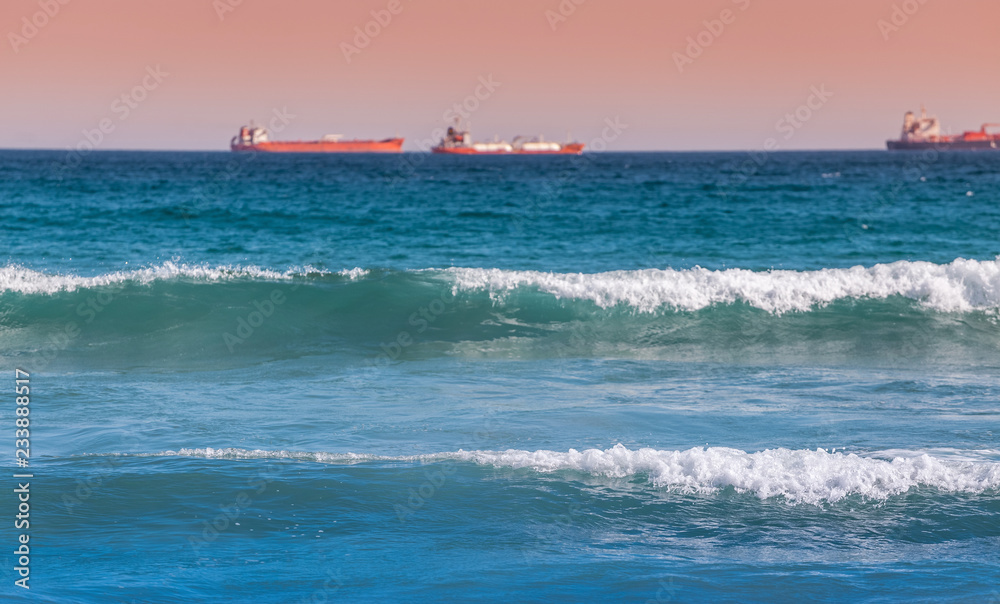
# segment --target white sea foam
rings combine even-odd
[[[1000,463],[944,459],[918,452],[903,452],[889,459],[816,450],[791,450],[782,448],[750,453],[730,448],[714,447],[672,451],[647,448],[631,450],[620,444],[610,449],[559,452],[546,450],[466,451],[410,456],[389,456],[234,449],[184,449],[164,452],[159,455],[238,459],[293,459],[335,464],[351,464],[369,462],[427,462],[455,460],[502,468],[525,469],[543,473],[573,471],[614,478],[644,477],[654,487],[693,493],[710,493],[729,486],[742,493],[751,493],[763,499],[782,496],[789,502],[814,504],[838,501],[852,494],[879,501],[921,486],[948,492],[979,493],[1000,490]]]
[[[646,475],[653,485],[694,492],[708,492],[727,487],[754,494],[761,498],[784,496],[788,501],[805,503],[834,502],[850,495],[859,495],[873,499],[884,499],[919,486],[934,487],[944,491],[978,493],[988,489],[1000,489],[1000,464],[944,461],[925,454],[910,458],[897,457],[889,460],[826,451],[776,449],[752,453],[726,448],[696,448],[683,451],[663,451],[651,449],[629,450],[620,444],[610,449],[561,452],[535,451],[472,452],[467,454],[469,460],[502,467],[527,468],[543,472],[573,470],[611,477]]]
[[[185,279],[195,281],[216,282],[243,279],[272,280],[290,280],[299,275],[310,273],[332,274],[312,267],[301,267],[280,271],[251,266],[230,265],[218,266],[180,264],[168,261],[160,265],[109,273],[91,277],[45,273],[14,265],[0,267],[0,292],[7,291],[29,294],[50,294],[62,291],[72,291],[82,288],[109,286],[126,283],[149,284],[156,281]],[[335,273],[355,281],[365,276],[370,272],[360,267]]]
[[[532,287],[561,299],[589,300],[603,308],[624,304],[645,313],[668,308],[692,311],[713,305],[741,302],[772,313],[804,311],[842,299],[884,299],[895,295],[915,300],[932,309],[945,312],[957,312],[1000,308],[1000,259],[989,261],[958,259],[948,264],[902,261],[865,267],[808,271],[777,270],[758,272],[743,269],[709,270],[698,267],[686,270],[654,269],[586,274],[570,274],[492,269],[452,268],[444,270],[456,281],[455,291],[487,291],[497,301],[517,288]]]
[[[357,280],[362,278],[368,275],[370,271],[359,267],[354,267],[356,268],[342,270],[338,272],[339,275],[347,277],[352,280]]]
[[[900,296],[916,300],[931,309],[946,312],[1000,309],[1000,260],[984,261],[959,259],[945,265],[904,261],[867,267],[810,271],[777,270],[758,272],[743,269],[709,270],[698,267],[684,270],[659,269],[583,274],[467,268],[451,268],[440,271],[454,281],[454,291],[487,291],[498,301],[518,288],[535,288],[558,298],[589,300],[603,308],[624,304],[645,313],[664,309],[697,310],[711,305],[741,302],[774,313],[808,310],[841,299],[884,298]],[[282,271],[241,265],[214,266],[179,264],[169,261],[158,265],[88,277],[66,274],[48,274],[16,265],[0,266],[0,290],[31,294],[45,294],[126,283],[148,284],[160,280],[228,281],[240,279],[289,280],[307,273],[336,274],[354,281],[364,278],[370,271],[359,267],[332,273],[306,266]]]
[[[345,464],[376,461],[416,462],[436,457],[432,455],[396,456],[350,453],[301,452],[282,450],[271,450],[232,448],[209,448],[183,448],[177,451],[165,451],[154,456],[173,456],[202,457],[210,459],[284,459],[317,462],[335,464]]]
[[[893,459],[897,457],[906,458],[915,458],[926,454],[936,458],[949,461],[990,462],[1000,462],[1000,449],[961,449],[946,447],[938,447],[917,450],[899,449],[889,449],[872,452],[868,454],[872,457]]]

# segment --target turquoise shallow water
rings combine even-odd
[[[910,155],[873,152],[775,153],[741,177],[748,155],[737,153],[655,153],[536,158],[265,156],[210,153],[95,153],[64,171],[60,152],[0,151],[0,357],[13,385],[15,366],[31,372],[32,596],[14,586],[16,557],[6,553],[0,594],[12,601],[104,602],[545,601],[1000,601],[1000,260],[1000,157],[993,154]],[[18,532],[5,523],[0,539],[14,545]],[[17,509],[12,489],[4,488],[3,509]],[[14,421],[13,394],[0,421]],[[13,460],[13,437],[1,444]]]

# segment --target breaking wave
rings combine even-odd
[[[425,276],[450,283],[453,293],[486,291],[496,303],[519,290],[535,290],[562,300],[588,301],[603,309],[624,305],[645,314],[663,309],[693,311],[712,306],[740,303],[775,314],[814,309],[838,300],[885,299],[896,296],[916,301],[930,309],[942,312],[965,312],[1000,308],[1000,259],[989,261],[958,259],[948,264],[902,261],[868,267],[831,268],[814,271],[724,269],[649,269],[588,274],[556,273],[479,268],[424,269],[413,271],[377,271],[376,278],[394,278],[404,287],[408,278],[421,280]],[[221,266],[191,265],[166,262],[159,265],[89,277],[44,273],[13,264],[0,268],[0,291],[27,294],[51,294],[127,283],[141,285],[172,281],[212,283],[238,281],[283,281],[295,279],[323,279],[334,275],[356,281],[372,275],[372,271],[358,267],[335,272],[307,267],[276,270],[251,266]]]
[[[645,313],[665,308],[692,311],[715,305],[741,303],[772,313],[803,311],[844,299],[884,299],[897,296],[917,301],[934,311],[953,312],[1000,308],[1000,262],[958,259],[948,264],[902,261],[868,267],[836,268],[808,271],[777,270],[758,272],[743,269],[709,270],[705,269],[616,271],[597,274],[560,274],[526,271],[456,268],[448,270],[462,290],[488,290],[496,300],[519,288],[532,287],[561,299],[589,300],[603,309],[623,304]]]
[[[897,452],[890,458],[821,450],[792,450],[781,448],[750,453],[730,448],[712,447],[683,450],[629,449],[619,444],[609,449],[568,450],[564,452],[547,450],[459,451],[426,455],[392,456],[338,453],[199,448],[162,452],[155,456],[182,456],[215,459],[285,459],[344,465],[378,462],[427,463],[455,461],[499,468],[522,469],[541,473],[578,472],[607,478],[643,478],[649,486],[688,493],[713,493],[729,488],[765,499],[781,497],[791,503],[819,504],[856,496],[871,500],[885,500],[919,487],[935,488],[943,492],[978,494],[1000,490],[1000,463],[947,458],[920,452]]]
[[[146,285],[161,281],[218,282],[241,280],[290,280],[298,276],[311,274],[326,275],[335,274],[355,280],[368,274],[365,269],[357,268],[332,273],[309,267],[302,267],[279,271],[252,266],[218,266],[178,264],[168,261],[163,264],[126,271],[118,271],[90,277],[44,273],[16,265],[10,265],[0,268],[0,292],[15,292],[23,294],[51,294],[127,284]]]
[[[469,268],[402,270],[354,268],[337,271],[304,267],[276,270],[251,266],[199,266],[171,263],[95,276],[49,274],[17,266],[0,267],[0,357],[26,358],[37,367],[63,363],[68,368],[129,365],[220,367],[241,364],[245,355],[274,360],[306,355],[342,354],[368,365],[449,356],[525,359],[564,357],[660,359],[672,361],[876,363],[911,366],[928,360],[960,366],[1000,366],[1000,261],[956,260],[945,265],[915,262],[812,271],[687,270],[655,269],[588,274],[573,274]]]

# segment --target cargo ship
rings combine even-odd
[[[1000,150],[1000,133],[989,133],[989,129],[1000,128],[1000,124],[994,123],[984,123],[978,131],[967,131],[957,135],[941,135],[940,130],[940,123],[936,117],[928,116],[925,109],[921,106],[921,114],[918,119],[913,112],[907,112],[904,116],[904,120],[900,140],[887,140],[887,149],[892,150],[918,150],[933,149],[941,151],[948,150]]]
[[[325,135],[320,140],[312,141],[271,141],[266,129],[252,125],[243,126],[238,134],[231,141],[231,151],[238,151],[311,153],[340,153],[344,152],[365,153],[400,153],[404,138],[391,138],[380,140],[360,140],[356,139],[342,140],[342,135]]]
[[[476,155],[524,155],[547,154],[581,154],[584,147],[584,143],[560,143],[545,141],[541,137],[531,138],[520,136],[516,137],[511,144],[505,141],[483,142],[472,142],[469,131],[460,129],[456,126],[448,128],[445,136],[438,145],[431,149],[432,153],[447,154]]]

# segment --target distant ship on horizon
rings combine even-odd
[[[443,154],[478,155],[553,154],[581,154],[584,147],[584,143],[560,143],[543,140],[541,136],[533,138],[521,136],[515,137],[511,144],[505,141],[483,142],[472,142],[470,134],[467,130],[461,130],[457,124],[453,127],[449,127],[444,137],[439,144],[431,149],[432,153]]]
[[[364,153],[400,153],[404,138],[389,138],[381,140],[362,140],[356,139],[342,140],[342,135],[326,135],[315,141],[270,141],[267,129],[252,125],[241,127],[239,134],[233,137],[231,141],[231,151],[283,152],[304,153],[341,153],[345,152]]]
[[[888,150],[923,150],[927,149],[944,150],[1000,150],[1000,133],[991,133],[986,131],[991,128],[1000,128],[1000,123],[984,123],[978,131],[966,131],[959,135],[941,135],[940,130],[940,123],[936,117],[928,116],[924,107],[921,107],[921,114],[918,119],[911,110],[904,115],[904,121],[900,138],[886,141]]]

